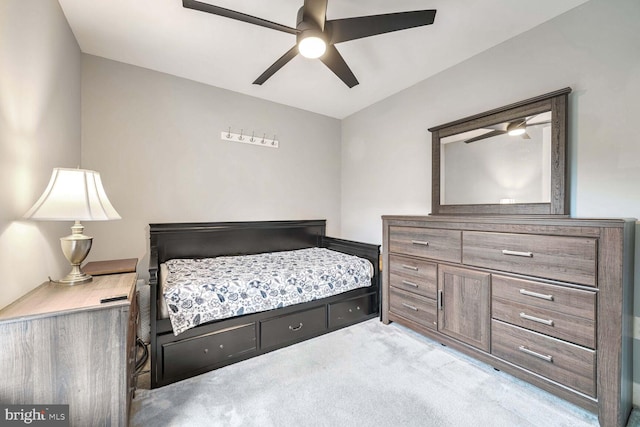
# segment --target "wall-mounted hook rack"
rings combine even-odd
[[[275,135],[271,138],[267,138],[265,132],[262,137],[256,137],[254,131],[251,132],[250,136],[241,129],[240,133],[232,133],[230,128],[226,131],[221,131],[221,139],[225,141],[240,142],[242,143],[260,146],[272,148],[279,148],[279,142]]]

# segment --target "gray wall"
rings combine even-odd
[[[640,2],[636,0],[592,0],[563,15],[445,71],[343,120],[342,193],[342,237],[381,242],[381,214],[428,214],[431,209],[431,138],[427,128],[568,86],[574,88],[570,98],[569,160],[570,174],[571,214],[578,217],[640,217],[640,134],[637,129],[640,110]],[[634,365],[640,367],[640,320],[636,317],[636,338]],[[635,371],[635,403],[640,404],[640,368]],[[636,251],[636,284],[640,283],[640,251]],[[636,293],[636,316],[640,316],[640,289]],[[361,188],[372,188],[376,191],[363,192]]]
[[[47,276],[59,277],[70,269],[60,249],[59,237],[70,234],[71,223],[35,222],[21,220],[22,216],[44,191],[54,167],[77,167],[80,161],[80,50],[57,1],[21,0],[1,0],[0,5],[0,278],[0,308],[6,305],[46,280]]]
[[[224,221],[295,219],[327,219],[327,234],[337,235],[340,230],[340,121],[327,117],[164,74],[84,54],[82,64],[82,166],[100,172],[109,198],[123,219],[118,221],[86,224],[86,233],[94,236],[94,245],[88,259],[139,257],[139,272],[145,277],[148,264],[148,224],[159,222]],[[273,149],[221,140],[220,135],[230,127],[233,132],[277,135],[281,148]]]

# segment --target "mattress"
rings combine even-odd
[[[206,322],[274,309],[328,297],[355,289],[370,286],[373,269],[371,262],[366,259],[323,248],[309,248],[297,250],[240,256],[228,256],[199,259],[172,259],[161,265],[161,285],[166,307],[164,311],[168,315],[175,335]]]

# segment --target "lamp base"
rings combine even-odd
[[[92,281],[92,276],[89,275],[81,271],[79,265],[73,265],[71,271],[66,276],[61,279],[57,280],[52,280],[52,282],[59,284],[66,285],[70,286],[75,285],[87,283]]]
[[[92,246],[92,237],[82,234],[84,227],[77,220],[72,227],[72,234],[60,239],[63,252],[68,261],[70,262],[72,269],[65,277],[57,281],[51,281],[53,282],[66,285],[76,285],[86,283],[91,281],[92,277],[82,272],[80,268],[81,264],[87,256]]]

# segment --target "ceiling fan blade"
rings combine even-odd
[[[422,10],[367,16],[339,19],[326,21],[326,25],[331,36],[330,43],[338,43],[385,33],[433,24],[437,10]]]
[[[281,68],[285,65],[298,54],[298,48],[296,44],[292,48],[283,55],[276,61],[264,72],[252,83],[254,84],[261,85]]]
[[[213,14],[240,21],[292,34],[296,35],[299,31],[296,29],[246,14],[206,3],[193,0],[183,0],[183,7]]]
[[[484,134],[465,140],[463,141],[466,143],[470,143],[489,138],[494,136],[501,135],[507,133],[506,131],[498,130],[493,130],[495,131],[488,132]]]
[[[304,0],[304,20],[312,20],[318,27],[322,32],[325,26],[327,5],[327,0]]]
[[[495,125],[485,126],[483,126],[484,129],[499,130],[505,131],[506,133],[507,127],[509,123],[499,123]]]
[[[350,88],[351,88],[359,84],[359,83],[355,76],[346,63],[334,45],[329,45],[325,54],[319,58],[328,68],[332,71]]]
[[[552,122],[550,121],[542,121],[544,122],[527,123],[526,126],[527,127],[537,126],[540,125],[549,124]]]
[[[525,133],[521,135],[522,139],[531,139],[531,138],[529,134],[525,132]]]

